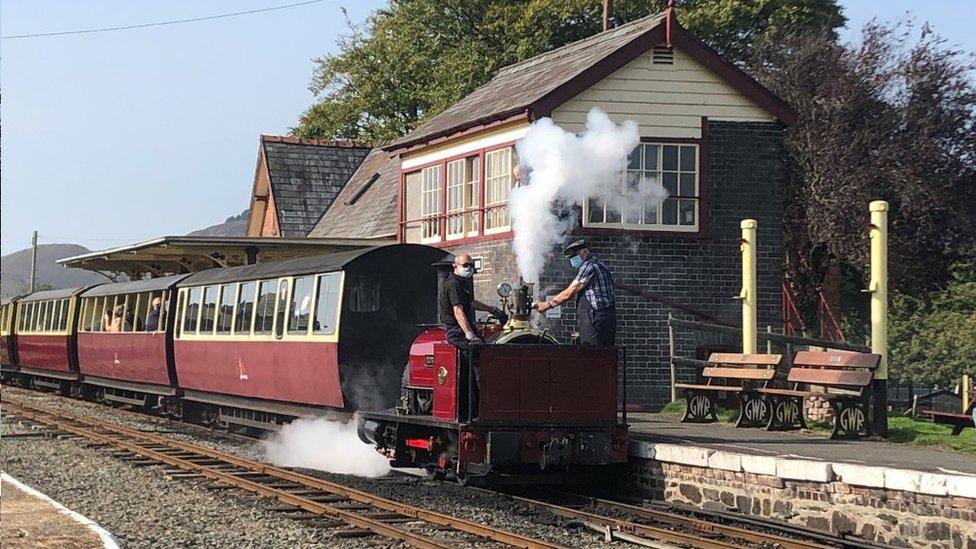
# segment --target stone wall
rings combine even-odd
[[[741,304],[733,298],[741,288],[740,221],[746,218],[758,219],[759,326],[780,326],[782,262],[782,187],[785,177],[782,127],[777,124],[718,122],[708,123],[706,205],[706,231],[697,235],[635,233],[630,231],[591,231],[579,228],[573,238],[586,237],[593,251],[613,269],[615,281],[663,295],[732,323],[741,322]],[[646,298],[618,291],[618,345],[627,347],[628,401],[654,410],[670,400],[670,380],[667,314],[690,320],[703,320]],[[447,248],[453,252],[464,251],[483,259],[483,270],[475,278],[477,299],[496,304],[495,286],[502,281],[517,282],[518,274],[510,240],[497,240]],[[677,333],[678,354],[689,357],[700,356],[712,350],[735,350],[741,347],[739,339],[686,331]],[[554,295],[574,278],[575,272],[558,250],[554,250],[537,290],[537,296]],[[563,305],[560,319],[545,319],[544,326],[561,341],[569,342],[576,327],[575,304]],[[681,369],[678,380],[693,380],[697,372]]]
[[[889,469],[796,460],[792,467],[787,460],[779,460],[764,474],[758,471],[763,468],[762,461],[773,459],[753,456],[757,463],[742,468],[743,461],[751,457],[712,451],[705,459],[711,465],[694,465],[655,459],[632,459],[633,486],[644,496],[708,510],[737,512],[786,522],[842,535],[850,534],[891,547],[960,548],[976,549],[976,490],[976,477],[954,477],[901,470],[897,482],[918,477],[918,484],[904,484],[903,489],[858,485],[878,482],[877,475],[893,475]]]

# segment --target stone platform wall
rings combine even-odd
[[[657,444],[657,459],[632,458],[632,473],[643,496],[710,510],[739,512],[783,521],[838,534],[850,534],[891,547],[954,548],[976,549],[976,477],[945,475],[864,466],[735,454],[706,449]]]

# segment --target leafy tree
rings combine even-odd
[[[903,294],[893,295],[890,314],[890,361],[892,373],[902,380],[923,384],[950,387],[957,383],[964,372],[973,374],[976,362],[976,270],[973,263],[956,265],[951,271],[951,278],[945,289],[931,293],[926,300]]]
[[[789,135],[791,177],[785,192],[785,223],[787,268],[794,283],[800,287],[804,311],[816,310],[816,292],[831,262],[840,262],[853,280],[862,284],[868,260],[867,203],[877,199],[889,200],[889,264],[892,288],[916,297],[943,287],[950,277],[950,266],[970,257],[976,241],[976,89],[969,75],[975,67],[970,56],[948,47],[926,27],[915,43],[908,42],[913,30],[910,25],[886,26],[873,23],[864,28],[860,46],[840,44],[828,34],[795,33],[756,49],[753,68],[763,82],[796,108],[800,119]]]
[[[349,25],[349,32],[339,39],[339,53],[316,58],[310,88],[318,100],[302,116],[293,134],[310,138],[387,139],[402,135],[488,81],[500,68],[601,31],[601,3],[597,0],[391,0],[390,5],[369,17],[363,26]],[[732,61],[744,61],[756,40],[771,40],[790,29],[835,29],[845,22],[835,0],[685,0],[677,2],[678,20]],[[646,0],[616,0],[612,12],[618,25],[663,9],[665,2],[660,0],[657,6]]]

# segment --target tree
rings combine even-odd
[[[791,174],[785,193],[785,224],[787,268],[792,281],[799,287],[804,311],[816,310],[816,293],[829,264],[839,262],[862,289],[868,258],[867,204],[881,198],[889,202],[889,262],[891,286],[899,292],[917,296],[942,288],[950,278],[950,266],[971,258],[976,242],[976,89],[969,76],[976,65],[961,52],[948,47],[926,27],[916,42],[910,44],[911,25],[885,26],[873,23],[864,28],[860,46],[840,44],[827,34],[794,33],[757,49],[752,68],[761,80],[798,110],[798,121],[788,137]]]
[[[976,269],[971,263],[955,265],[951,272],[951,278],[945,289],[931,293],[926,300],[903,294],[895,294],[892,301],[890,331],[890,361],[892,372],[902,380],[932,386],[951,387],[958,382],[963,373],[971,373],[976,359]]]
[[[349,32],[339,39],[339,53],[315,59],[310,88],[318,100],[302,116],[292,132],[301,137],[332,139],[388,139],[404,134],[429,117],[445,109],[487,81],[502,67],[599,32],[601,25],[601,3],[597,0],[392,0],[388,8],[373,13],[361,27],[349,23]],[[831,33],[845,21],[835,0],[686,0],[677,2],[678,20],[732,61],[744,61],[756,40],[771,40],[790,29],[827,29]],[[663,9],[665,2],[660,0],[657,7],[647,0],[616,0],[613,15],[618,25]]]

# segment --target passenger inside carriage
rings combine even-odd
[[[123,317],[125,310],[124,305],[117,305],[113,310],[109,321],[105,331],[108,332],[121,332],[123,329]]]
[[[150,332],[154,332],[158,330],[162,301],[161,297],[153,297],[150,303],[150,308],[147,317],[145,327],[145,331]]]

